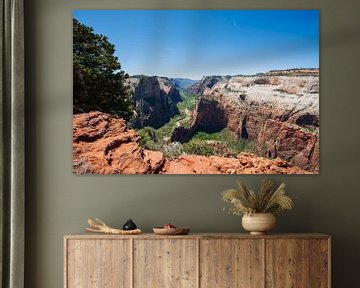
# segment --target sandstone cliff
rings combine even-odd
[[[169,121],[171,117],[179,113],[176,103],[182,100],[178,89],[175,88],[173,83],[167,78],[154,76],[150,77],[146,76],[139,76],[137,77],[131,77],[128,81],[133,91],[133,99],[135,103],[135,114],[132,123],[133,127],[138,128],[147,126],[151,126],[156,128],[160,127]]]
[[[318,76],[319,74],[319,69],[317,68],[297,68],[293,69],[275,70],[270,70],[270,71],[264,74],[264,75],[271,76],[313,76]]]
[[[230,78],[229,76],[204,76],[201,80],[197,82],[192,85],[187,89],[190,94],[202,95],[206,89],[211,89],[214,85],[220,81]]]
[[[180,127],[175,130],[172,136],[172,141],[186,142],[198,131],[217,131],[227,127],[241,138],[250,140],[255,142],[259,153],[270,158],[278,157],[306,170],[318,172],[319,166],[319,79],[314,70],[310,70],[310,76],[271,76],[267,75],[259,76],[236,76],[219,81],[210,88],[206,87],[203,92],[192,115],[192,122],[189,128]],[[295,72],[304,74],[304,70]]]
[[[259,173],[266,174],[303,174],[309,173],[280,159],[268,159],[256,156],[251,154],[241,153],[236,157],[224,157],[212,156],[208,157],[195,155],[181,155],[174,159],[167,159],[162,152],[143,149],[139,144],[139,135],[133,130],[126,128],[126,122],[122,119],[117,119],[107,114],[99,112],[92,112],[88,113],[73,115],[73,171],[77,174],[85,174],[89,173],[100,174],[235,174],[255,174]]]

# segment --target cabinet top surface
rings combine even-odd
[[[242,233],[190,233],[187,235],[157,235],[153,233],[144,233],[136,235],[113,235],[97,233],[91,233],[86,232],[82,233],[71,234],[63,236],[66,239],[165,239],[163,238],[170,239],[172,238],[177,239],[218,239],[310,239],[328,239],[331,237],[328,235],[317,233],[297,233],[275,234],[257,235],[253,235]]]

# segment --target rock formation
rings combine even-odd
[[[251,154],[245,153],[241,153],[235,158],[228,157],[210,156],[208,157],[196,155],[181,155],[176,159],[169,161],[165,161],[163,170],[160,172],[166,174],[309,174],[311,173],[291,165],[286,161],[279,159],[268,159]]]
[[[107,114],[99,112],[91,112],[89,113],[79,114],[73,115],[73,171],[77,174],[85,174],[89,173],[100,174],[235,174],[255,174],[259,173],[266,174],[303,174],[309,173],[280,159],[267,159],[250,154],[242,153],[234,157],[224,157],[212,156],[208,157],[195,155],[182,155],[174,159],[167,159],[162,152],[147,150],[142,148],[139,144],[140,137],[134,130],[128,129],[124,120],[115,118]]]
[[[139,76],[128,79],[128,82],[133,90],[133,99],[135,103],[135,114],[132,123],[133,127],[138,128],[147,126],[151,126],[155,128],[159,128],[169,121],[171,117],[179,113],[176,105],[181,99],[179,91],[175,88],[173,83],[168,78],[155,76],[151,77],[145,76]]]
[[[198,95],[202,95],[206,89],[211,89],[214,85],[220,81],[224,80],[229,78],[229,76],[204,76],[202,79],[191,86],[187,89],[189,93]]]
[[[259,153],[270,158],[278,157],[304,169],[310,171],[319,171],[319,82],[318,75],[312,75],[315,70],[310,70],[310,75],[300,76],[273,76],[274,72],[270,75],[250,76],[235,76],[218,82],[210,88],[206,87],[203,92],[192,115],[192,122],[189,128],[180,127],[175,130],[172,136],[172,141],[186,142],[198,131],[217,131],[227,127],[240,138],[247,139],[255,142]]]
[[[319,74],[319,69],[317,68],[293,68],[293,69],[273,70],[272,70],[262,75],[273,76],[318,76]]]
[[[117,119],[107,114],[99,112],[91,112],[83,114],[77,114],[73,116],[73,172],[79,174],[91,173],[98,174],[138,174],[157,173],[162,166],[164,161],[163,154],[160,152],[144,150],[139,146],[139,135],[133,130],[127,129],[126,122],[122,119]]]

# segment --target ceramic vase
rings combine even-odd
[[[274,214],[270,213],[254,213],[256,214],[248,215],[243,215],[242,220],[242,225],[245,230],[249,231],[251,235],[262,235],[275,228],[276,224],[276,218]]]

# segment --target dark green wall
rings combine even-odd
[[[286,182],[290,194],[297,195],[296,209],[279,220],[278,232],[323,232],[333,236],[333,287],[359,287],[360,231],[359,215],[360,199],[360,151],[359,121],[360,95],[359,91],[360,39],[359,2],[355,0],[245,0],[241,1],[225,0],[218,1],[162,0],[101,0],[27,0],[25,4],[26,42],[26,56],[27,148],[26,231],[26,287],[41,288],[63,288],[63,234],[83,231],[88,216],[97,217],[115,226],[120,226],[128,218],[132,218],[146,232],[153,226],[168,222],[178,225],[190,225],[195,232],[241,232],[240,218],[226,214],[222,209],[224,205],[220,199],[220,192],[234,184],[236,179],[241,178],[251,185],[257,184],[262,176],[72,176],[72,9],[158,8],[166,9],[321,9],[321,87],[320,99],[321,131],[321,175],[311,176],[272,176],[277,183]]]

